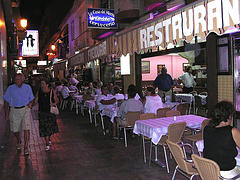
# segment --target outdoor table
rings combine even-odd
[[[186,122],[187,127],[193,128],[197,128],[201,129],[201,127],[202,121],[206,119],[206,117],[203,117],[195,115],[185,115],[181,116],[177,116],[175,121],[174,122],[174,117],[167,117],[159,118],[144,120],[137,120],[135,123],[133,132],[138,135],[142,135],[143,141],[143,146],[144,144],[144,136],[150,138],[152,143],[156,145],[157,145],[163,135],[166,135],[168,132],[168,126],[173,123],[184,122]],[[155,162],[158,162],[157,155],[157,146],[155,146]],[[145,155],[145,145],[144,148],[144,162],[146,162]]]
[[[107,116],[111,118],[111,122],[114,123],[114,119],[117,115],[117,113],[119,109],[119,107],[113,106],[115,107],[108,108],[104,108],[101,113],[103,116]]]
[[[198,141],[197,140],[196,144],[198,151],[202,153],[204,148],[204,141],[202,140]],[[240,167],[240,150],[237,146],[238,152],[237,158],[236,156],[235,158],[238,166],[239,165]]]

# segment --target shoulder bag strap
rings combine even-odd
[[[50,93],[50,106],[52,103],[52,95],[53,91],[52,93],[53,90],[51,88]]]

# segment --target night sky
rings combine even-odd
[[[28,19],[28,29],[35,29],[39,30],[40,46],[40,48],[50,39],[52,35],[58,31],[58,27],[62,21],[62,20],[66,15],[71,8],[73,4],[74,0],[20,0],[20,12],[21,16]]]

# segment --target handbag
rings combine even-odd
[[[59,115],[59,110],[57,106],[51,106],[50,109],[50,111],[52,114]],[[53,91],[51,88],[50,97],[50,104],[52,104],[52,97]]]

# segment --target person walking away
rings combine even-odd
[[[183,93],[188,93],[192,92],[194,87],[196,86],[196,81],[195,83],[194,78],[192,74],[192,70],[191,66],[189,66],[186,68],[186,72],[184,73],[178,78],[181,83],[183,83]]]
[[[21,142],[20,131],[24,130],[24,155],[28,155],[29,154],[29,150],[28,150],[30,134],[31,124],[31,111],[32,105],[34,98],[32,90],[30,86],[30,85],[23,83],[24,81],[24,75],[22,74],[16,74],[15,80],[15,84],[9,86],[6,91],[3,97],[5,101],[5,114],[6,120],[10,119],[10,129],[14,134],[17,140],[17,144],[16,146],[17,150],[21,150]],[[10,107],[10,113],[9,110],[9,105]]]
[[[39,131],[40,137],[44,137],[46,144],[45,150],[48,151],[50,150],[51,141],[51,137],[53,134],[58,132],[58,126],[56,120],[56,115],[52,114],[50,111],[50,107],[53,106],[57,106],[58,100],[56,93],[49,85],[50,85],[48,81],[46,80],[42,80],[41,83],[41,87],[38,92],[37,97],[37,98],[39,105]]]
[[[153,84],[156,89],[157,86],[158,90],[158,93],[160,97],[161,97],[163,102],[165,102],[165,98],[167,95],[171,97],[172,97],[172,91],[173,81],[171,75],[167,73],[167,69],[166,67],[162,67],[161,72],[162,73],[158,75],[154,81]]]

